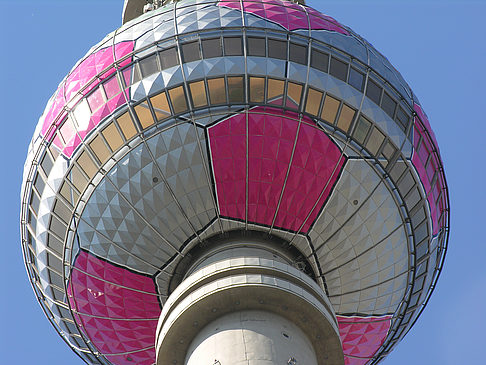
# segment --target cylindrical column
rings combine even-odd
[[[336,318],[331,305],[324,292],[309,276],[289,265],[285,254],[266,247],[260,243],[243,243],[239,245],[232,242],[226,246],[209,251],[188,268],[186,277],[177,287],[164,305],[156,331],[156,347],[157,365],[185,365],[205,364],[230,365],[241,364],[264,365],[298,364],[315,365],[344,365],[344,360]]]
[[[285,318],[270,312],[262,311],[242,311],[228,314],[215,320],[202,329],[190,345],[185,362],[186,365],[216,364],[227,365],[283,365],[292,364],[292,360],[295,364],[318,365],[317,358],[311,342],[300,328]]]

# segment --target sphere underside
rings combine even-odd
[[[282,240],[298,252],[329,299],[337,316],[346,364],[374,364],[383,359],[412,326],[428,300],[442,266],[448,237],[449,213],[448,192],[437,143],[421,105],[401,76],[377,50],[347,27],[308,7],[280,0],[236,1],[182,1],[161,7],[127,23],[90,50],[61,83],[37,125],[25,165],[22,195],[21,230],[25,261],[35,291],[46,314],[63,338],[86,362],[97,364],[153,364],[155,360],[155,330],[162,307],[173,290],[175,271],[188,252],[219,236],[249,232]]]

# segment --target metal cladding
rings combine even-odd
[[[82,359],[91,364],[154,364],[156,323],[169,293],[175,267],[189,250],[215,235],[235,230],[263,232],[287,241],[311,264],[317,282],[325,291],[337,316],[346,365],[373,364],[383,359],[412,326],[426,304],[442,267],[448,237],[449,217],[448,191],[437,143],[426,116],[413,92],[385,57],[352,30],[312,8],[283,0],[225,1],[185,0],[163,6],[128,22],[91,49],[60,84],[39,121],[25,163],[22,193],[21,231],[23,251],[28,272],[40,304],[57,331]]]

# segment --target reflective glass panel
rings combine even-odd
[[[267,102],[271,102],[272,104],[276,104],[281,105],[282,103],[282,99],[284,92],[284,90],[285,82],[281,80],[269,79],[268,78],[267,97]]]
[[[154,124],[154,120],[151,112],[149,107],[147,103],[142,103],[138,105],[134,107],[134,109],[138,117],[140,123],[143,129],[144,129]]]
[[[208,86],[210,98],[210,103],[213,104],[221,104],[226,103],[226,96],[225,83],[224,78],[218,78],[216,79],[210,79],[206,82],[208,82]]]
[[[390,141],[388,141],[388,142],[383,149],[382,153],[386,159],[390,160],[392,158],[396,151],[396,149]]]
[[[75,206],[76,205],[79,198],[79,195],[69,186],[67,182],[66,183],[65,181],[61,187],[60,192],[61,194],[67,202],[73,206]]]
[[[366,119],[362,116],[360,116],[357,124],[355,129],[353,133],[353,137],[361,144],[363,144],[366,138],[371,126],[371,123]]]
[[[169,94],[172,104],[174,111],[174,113],[180,113],[185,111],[188,109],[186,100],[184,90],[182,86],[180,86],[169,90]]]
[[[54,206],[54,212],[58,215],[60,219],[67,223],[71,220],[72,213],[70,209],[61,201],[60,200],[56,200],[56,202]],[[58,252],[62,252],[62,248],[57,250]],[[48,241],[48,245],[49,247],[49,243]]]
[[[119,125],[126,140],[128,140],[134,136],[137,132],[130,115],[128,111],[117,118],[117,121]]]
[[[73,166],[70,172],[70,180],[75,188],[80,192],[84,191],[84,190],[88,183],[88,181],[81,171],[79,167],[77,165],[73,165]]]
[[[116,123],[112,123],[109,125],[104,129],[102,133],[109,146],[112,151],[115,151],[123,145],[123,140],[115,124]]]
[[[265,82],[265,78],[259,77],[250,77],[250,102],[263,103],[264,101]]]
[[[355,110],[345,104],[343,104],[340,115],[338,119],[337,126],[342,130],[346,132],[348,131],[351,124],[354,118],[355,114]]]
[[[161,120],[171,115],[170,108],[168,102],[167,97],[165,92],[163,92],[159,94],[150,98],[157,120]]]
[[[296,109],[298,109],[300,104],[302,91],[302,85],[297,84],[290,82],[288,83],[287,98],[287,106]]]
[[[107,146],[100,135],[97,135],[89,144],[89,145],[100,162],[103,163],[108,159],[111,154]]]
[[[383,142],[385,137],[380,131],[380,130],[375,127],[372,132],[366,146],[369,151],[375,156],[378,152],[380,147]]]
[[[232,103],[240,103],[244,102],[244,95],[245,97],[244,88],[243,77],[228,77],[228,90],[229,102]]]
[[[90,179],[94,176],[98,169],[94,162],[86,151],[83,151],[77,160],[77,162],[82,169]]]
[[[336,99],[328,95],[326,95],[323,108],[321,114],[321,118],[326,121],[332,124],[334,123],[338,110],[340,104],[339,100]]]
[[[207,103],[206,92],[204,81],[197,81],[199,82],[194,82],[189,85],[190,90],[193,103],[194,107],[200,107],[205,106],[209,103]]]
[[[314,89],[310,88],[308,90],[308,94],[306,103],[305,112],[317,116],[318,114],[321,101],[323,94],[323,93]]]

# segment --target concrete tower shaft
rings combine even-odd
[[[158,323],[156,335],[157,365],[170,364],[183,364],[192,365],[217,361],[223,364],[238,364],[273,365],[284,364],[292,358],[300,364],[315,365],[342,365],[344,361],[337,320],[331,304],[322,289],[307,275],[290,265],[288,253],[264,242],[233,239],[230,243],[220,243],[205,254],[188,270],[188,275],[170,296],[165,304]]]

